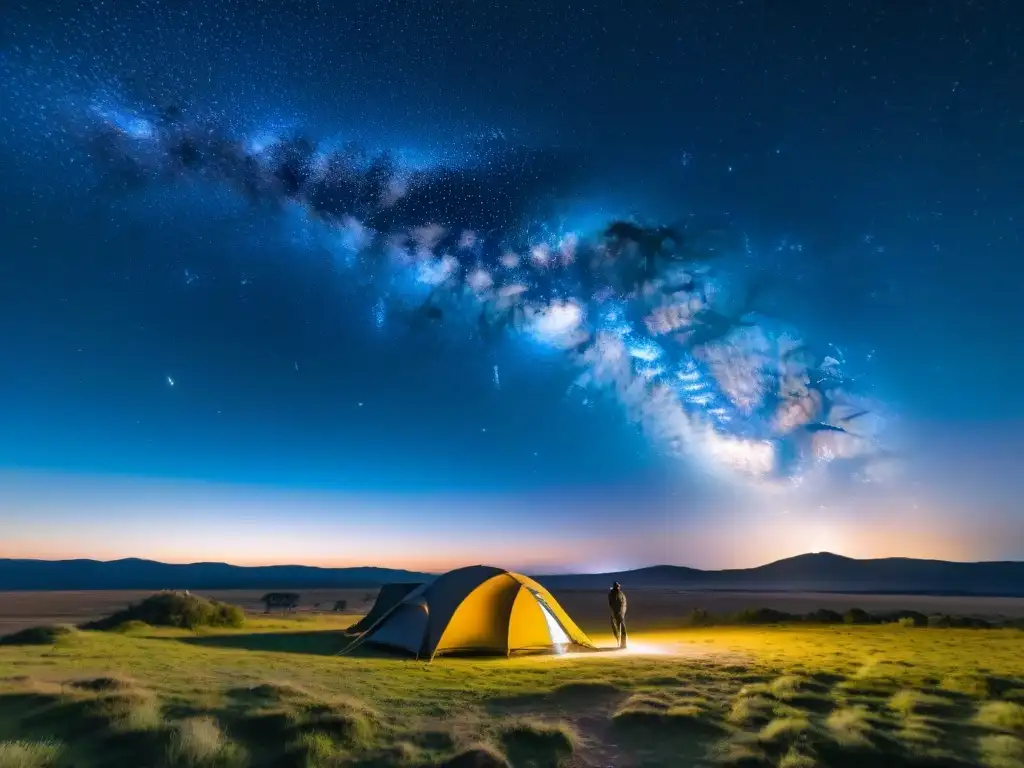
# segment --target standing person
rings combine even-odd
[[[618,582],[615,582],[609,592],[609,604],[611,611],[611,619],[614,636],[619,649],[625,649],[627,646],[627,634],[625,622],[625,617],[627,606],[627,602],[626,597]]]

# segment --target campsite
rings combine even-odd
[[[495,569],[464,569],[457,588],[440,595],[405,584],[380,591],[310,591],[298,611],[267,611],[255,590],[245,595],[224,626],[156,626],[124,617],[125,593],[102,593],[85,600],[92,619],[101,605],[114,620],[86,622],[0,645],[0,766],[464,766],[826,766],[1016,766],[1024,764],[1024,665],[1020,662],[1024,632],[1009,625],[969,629],[915,625],[913,604],[944,601],[948,612],[957,598],[903,597],[904,619],[857,623],[832,608],[857,598],[878,618],[896,613],[896,596],[800,595],[746,613],[748,625],[722,611],[711,626],[694,626],[694,616],[713,616],[678,607],[700,595],[631,593],[630,648],[614,651],[603,592],[552,593],[527,579]],[[436,636],[424,647],[423,605],[435,617],[446,599],[450,643]],[[187,606],[223,605],[199,596],[170,593],[154,597]],[[62,602],[61,615],[73,615],[69,593],[31,593],[41,604]],[[354,644],[356,628],[390,632],[391,642]],[[1020,600],[1004,599],[997,605],[1008,625],[1023,612]],[[530,647],[538,629],[548,629],[552,648]],[[752,595],[709,596],[706,603],[751,600]],[[481,646],[476,654],[444,653],[446,646]],[[820,617],[812,620],[781,612],[798,606]],[[331,610],[340,598],[353,608],[347,614]],[[17,593],[23,610],[30,593]],[[495,635],[495,618],[506,622]]]

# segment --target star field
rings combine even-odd
[[[514,516],[551,525],[561,551],[576,562],[693,562],[698,537],[786,512],[770,550],[783,555],[814,525],[843,530],[848,554],[901,554],[896,542],[872,539],[866,526],[916,531],[927,555],[1024,557],[1021,482],[1005,462],[1020,449],[1024,402],[1016,386],[1024,324],[1020,304],[1024,152],[1023,10],[1000,2],[845,3],[757,2],[655,4],[306,2],[10,4],[0,31],[0,170],[5,180],[0,267],[1,465],[13,472],[152,479],[338,495],[338,504],[308,513],[345,536],[361,527],[351,498],[443,498],[398,516],[411,532],[493,511],[464,542],[471,552]],[[0,513],[18,533],[12,551],[39,551],[40,525],[61,515],[0,497]],[[232,514],[263,531],[278,513],[256,503]],[[70,528],[117,524],[127,512],[99,514]],[[132,518],[164,524],[141,496]],[[709,555],[716,564],[739,557],[724,544]],[[968,520],[983,520],[990,535],[967,536]],[[538,547],[540,533],[525,536],[516,552]]]

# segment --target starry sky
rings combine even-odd
[[[1024,195],[1023,9],[1010,2],[860,2],[498,3],[276,0],[256,2],[9,2],[0,26],[0,339],[0,556],[112,558],[445,568],[477,561],[535,571],[600,570],[670,562],[708,568],[748,566],[807,551],[967,560],[1024,558],[1024,475],[1014,468],[1023,451]],[[743,267],[770,272],[769,308],[836,364],[883,424],[876,436],[895,471],[858,480],[826,474],[811,482],[749,483],[711,471],[690,453],[674,454],[626,415],[616,398],[572,386],[580,374],[559,351],[518,341],[492,347],[449,317],[426,325],[398,308],[381,319],[381,276],[356,266],[330,226],[299,206],[255,203],[222,179],[160,176],[129,184],[89,140],[99,122],[130,135],[133,117],[169,107],[200,113],[254,150],[289,130],[393,153],[409,169],[460,168],[495,142],[549,159],[518,170],[515,202],[496,206],[509,221],[587,234],[617,217],[724,222],[741,235]],[[489,182],[460,200],[485,207],[494,188]],[[135,145],[151,147],[148,123],[139,123]]]

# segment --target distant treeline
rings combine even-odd
[[[296,610],[299,606],[301,601],[301,594],[292,592],[272,592],[264,595],[260,600],[265,606],[267,614],[274,608],[278,608],[285,612]],[[332,610],[336,612],[342,612],[346,610],[347,606],[347,600],[339,600],[334,602]],[[322,603],[316,603],[313,607],[318,611],[321,607]]]
[[[872,624],[897,624],[910,627],[963,628],[977,629],[1008,628],[1024,629],[1024,617],[991,617],[987,619],[969,616],[942,614],[927,614],[910,610],[900,610],[881,613],[871,613],[859,608],[852,608],[843,613],[822,608],[806,614],[796,614],[769,608],[755,608],[742,611],[736,614],[714,614],[702,609],[696,609],[683,619],[686,625],[693,626],[711,626],[798,623],[830,625],[839,624],[859,625]]]

